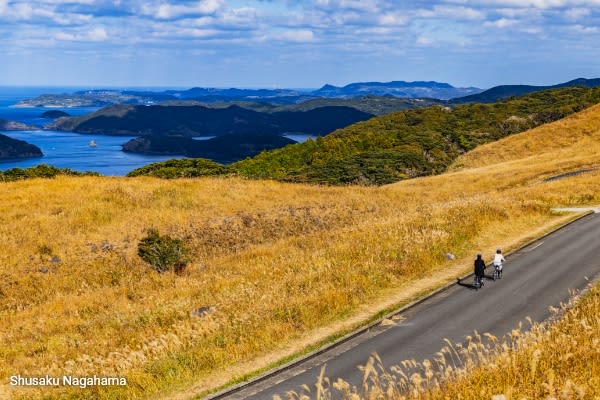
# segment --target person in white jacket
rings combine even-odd
[[[496,271],[498,271],[498,276],[500,279],[502,275],[503,265],[502,263],[506,261],[501,252],[501,249],[497,249],[495,254],[494,256],[493,265]]]

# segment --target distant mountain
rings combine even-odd
[[[409,98],[430,98],[446,100],[457,97],[479,93],[483,90],[474,87],[464,88],[457,88],[447,83],[431,81],[418,81],[412,82],[398,81],[386,82],[388,83],[376,82],[366,82],[352,83],[342,87],[338,87],[327,84],[315,91],[311,92],[311,95],[322,97],[353,97],[370,95],[377,96],[389,96]]]
[[[550,86],[516,85],[503,85],[494,87],[480,93],[463,97],[452,99],[450,102],[454,104],[473,103],[491,103],[511,97],[516,97],[535,92],[544,90],[578,86],[592,88],[600,86],[600,79],[591,79],[579,78],[571,81]]]
[[[0,159],[13,159],[20,158],[39,157],[43,156],[42,151],[36,146],[20,140],[14,139],[4,135],[0,134]]]
[[[195,87],[184,91],[171,90],[164,92],[167,95],[182,99],[192,99],[204,97],[215,97],[238,98],[246,98],[244,99],[259,98],[264,99],[269,98],[293,96],[299,96],[303,94],[299,91],[287,89],[241,89],[233,88],[225,89]]]
[[[209,108],[201,106],[112,106],[81,117],[62,118],[46,126],[47,129],[88,133],[115,135],[175,135],[188,137],[199,136],[217,136],[229,134],[281,134],[289,132],[307,133],[317,135],[323,135],[356,122],[366,120],[374,116],[349,107],[322,107],[304,111],[292,111],[268,113],[258,112],[233,105],[226,108]]]
[[[229,134],[206,140],[196,140],[184,137],[150,135],[133,139],[123,145],[123,150],[129,152],[148,154],[173,155],[181,155],[189,157],[204,158],[226,164],[254,156],[264,150],[273,150],[296,142],[283,136],[270,134]]]
[[[22,100],[15,106],[20,107],[62,108],[75,107],[104,107],[112,105],[153,105],[165,102],[195,100],[207,103],[230,102],[266,102],[278,105],[297,104],[310,100],[321,98],[349,98],[369,96],[388,96],[398,98],[423,98],[443,100],[479,93],[483,89],[473,88],[457,88],[447,83],[418,81],[414,82],[394,81],[392,82],[364,82],[352,83],[342,87],[338,87],[328,84],[315,91],[287,89],[245,89],[231,88],[225,89],[196,87],[184,90],[169,90],[160,92],[128,90],[107,89],[78,91],[70,94],[43,94],[35,98]]]

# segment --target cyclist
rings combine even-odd
[[[494,268],[497,273],[498,277],[501,278],[502,276],[503,264],[501,263],[505,262],[505,259],[502,254],[501,249],[497,249],[494,258],[493,264]]]
[[[483,286],[483,283],[484,271],[486,267],[485,262],[482,258],[482,254],[478,252],[476,260],[474,262],[475,287],[478,288]]]

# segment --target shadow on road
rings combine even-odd
[[[475,290],[480,289],[472,283],[464,283],[460,278],[456,278],[457,280],[457,285],[465,287],[471,289]],[[483,278],[486,281],[495,281],[492,275],[484,275]]]
[[[477,290],[478,289],[475,285],[471,283],[472,284],[463,283],[460,278],[457,278],[457,285],[465,287],[473,290]]]

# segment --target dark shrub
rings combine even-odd
[[[172,238],[167,235],[160,236],[158,230],[154,229],[148,229],[148,235],[140,240],[138,247],[138,254],[142,259],[153,267],[157,272],[162,273],[173,269],[177,273],[183,272],[189,261],[188,256],[188,250],[184,243],[179,239]]]

